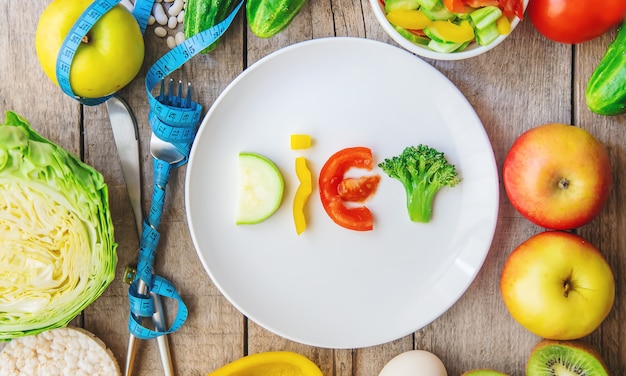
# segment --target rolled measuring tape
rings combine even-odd
[[[219,39],[229,27],[245,0],[241,0],[225,20],[214,26],[186,40],[171,50],[152,65],[146,74],[145,87],[150,108],[149,123],[156,136],[166,141],[174,143],[185,158],[172,167],[177,167],[186,163],[202,112],[202,105],[192,101],[183,108],[162,103],[162,98],[155,98],[151,92],[156,85],[196,55]],[[95,0],[81,15],[71,28],[63,42],[58,55],[56,65],[56,74],[59,85],[64,93],[85,105],[93,106],[103,103],[113,95],[97,98],[84,98],[76,96],[72,90],[69,78],[73,59],[83,38],[101,17],[118,4],[122,0]],[[178,300],[178,310],[173,323],[166,332],[154,331],[141,325],[141,317],[150,317],[154,312],[154,307],[150,296],[140,295],[134,282],[129,289],[131,315],[128,328],[132,334],[141,339],[149,339],[174,332],[182,326],[186,320],[188,313],[186,306],[172,283],[158,276],[152,276],[152,282],[149,286],[150,291],[167,298]],[[132,13],[144,35],[155,0],[136,0]],[[159,236],[158,230],[146,231],[145,223],[141,242],[153,250],[143,249],[147,253],[154,252]],[[137,271],[141,274],[149,271]]]

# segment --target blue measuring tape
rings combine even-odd
[[[202,105],[192,101],[183,108],[166,104],[161,97],[155,98],[151,92],[153,88],[169,75],[222,36],[231,24],[244,2],[242,0],[226,19],[217,25],[189,38],[171,50],[152,65],[146,75],[145,85],[150,108],[149,121],[153,133],[158,137],[176,145],[177,149],[184,155],[184,159],[172,165],[164,161],[154,159],[155,186],[153,192],[151,210],[144,223],[140,245],[138,266],[135,278],[128,291],[131,311],[128,328],[133,335],[141,339],[149,339],[175,332],[184,324],[188,315],[188,310],[179,294],[171,282],[153,274],[153,264],[160,235],[158,231],[165,197],[165,187],[172,167],[177,167],[186,163],[202,112]],[[56,64],[56,74],[59,85],[64,93],[85,105],[98,105],[109,99],[112,95],[99,98],[84,98],[76,96],[72,90],[69,79],[73,58],[83,38],[98,20],[107,12],[117,5],[122,0],[95,0],[81,15],[69,31],[61,47]],[[171,326],[164,332],[152,330],[143,326],[141,322],[143,317],[151,317],[155,311],[150,292],[176,300],[178,304],[177,314]],[[136,19],[143,35],[155,0],[136,0],[132,14]],[[140,294],[137,289],[138,280],[144,281],[148,287],[148,294]]]

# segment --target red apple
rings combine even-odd
[[[580,227],[595,218],[601,211],[607,202],[612,184],[612,173],[608,154],[604,146],[592,134],[581,128],[570,125],[551,123],[532,128],[524,133],[514,142],[505,159],[503,169],[503,182],[506,193],[512,205],[526,218],[536,224],[547,229],[564,230]]]
[[[546,231],[530,238],[517,247],[509,256],[505,263],[501,276],[500,287],[503,300],[512,317],[522,326],[536,335],[544,338],[558,340],[568,340],[580,338],[589,334],[601,324],[613,306],[615,294],[615,285],[613,271],[599,250],[580,236],[565,231]]]

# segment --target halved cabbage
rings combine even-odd
[[[0,341],[37,333],[50,329],[65,326],[102,293],[114,278],[117,258],[108,200],[108,189],[101,174],[63,149],[37,134],[24,119],[9,110],[4,124],[0,125]]]

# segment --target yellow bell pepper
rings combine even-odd
[[[429,28],[433,29],[441,38],[447,42],[459,43],[463,43],[474,39],[474,30],[469,21],[464,19],[459,25],[455,24],[449,21],[433,21]]]
[[[511,23],[508,17],[504,16],[502,16],[497,20],[496,21],[496,25],[498,32],[502,35],[506,35],[510,33],[511,29]]]
[[[309,359],[304,356],[297,353],[286,351],[277,351],[275,352],[264,352],[246,356],[232,362],[206,375],[209,376],[275,376],[279,375],[302,376],[324,376],[318,366]]]
[[[290,146],[292,150],[305,149],[310,148],[311,146],[311,136],[307,134],[292,134],[290,137]]]
[[[423,12],[417,9],[397,9],[390,12],[386,15],[388,21],[394,25],[407,29],[420,30],[430,25],[432,22]]]
[[[293,202],[293,214],[294,222],[297,234],[300,235],[306,228],[306,217],[304,212],[305,206],[312,191],[312,175],[306,164],[306,157],[297,157],[295,161],[295,170],[300,183],[296,191]]]

